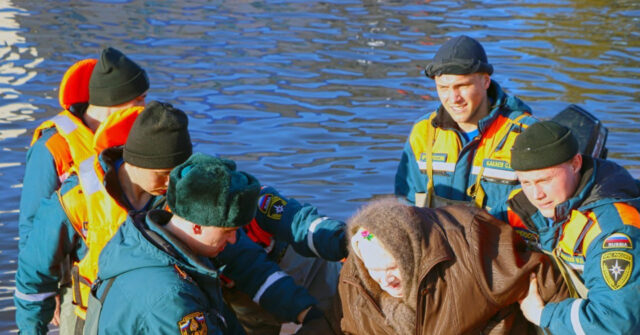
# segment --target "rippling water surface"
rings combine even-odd
[[[150,99],[168,101],[188,113],[195,150],[236,160],[240,168],[257,176],[262,183],[276,186],[285,194],[316,205],[325,213],[345,220],[367,200],[393,192],[393,181],[402,146],[414,120],[438,105],[433,82],[422,75],[422,70],[442,42],[461,32],[481,40],[495,69],[494,77],[506,90],[528,102],[538,117],[548,118],[572,102],[580,105],[600,118],[609,129],[609,157],[630,169],[633,175],[640,178],[639,90],[640,86],[640,5],[637,1],[572,0],[568,1],[310,1],[128,1],[124,0],[84,1],[0,0],[0,209],[0,333],[15,332],[13,294],[17,252],[17,222],[25,155],[35,126],[58,112],[57,88],[64,71],[77,60],[96,56],[101,48],[109,45],[120,49],[147,69],[151,82]]]

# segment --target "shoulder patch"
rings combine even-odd
[[[268,205],[268,208],[266,212],[266,216],[274,220],[280,220],[284,211],[284,207],[286,206],[287,202],[283,199],[277,196],[273,195],[272,196]]]
[[[603,277],[608,286],[613,290],[617,290],[623,287],[628,281],[632,272],[633,264],[633,257],[630,253],[623,251],[607,251],[601,257],[601,269]]]
[[[632,249],[633,247],[632,241],[630,237],[625,234],[619,233],[613,233],[604,240],[602,247],[604,249],[617,249],[621,248],[626,249]]]
[[[204,335],[208,334],[206,321],[203,312],[198,311],[189,314],[183,317],[178,323],[181,335]]]

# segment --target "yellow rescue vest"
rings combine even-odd
[[[472,162],[471,174],[476,176],[475,183],[466,190],[466,194],[471,197],[474,205],[483,208],[486,194],[480,183],[483,177],[491,179],[517,182],[517,177],[510,166],[511,154],[510,150],[519,132],[514,129],[526,129],[527,125],[519,121],[531,114],[523,113],[514,119],[499,115],[483,133]],[[453,173],[459,158],[459,154],[462,148],[462,144],[458,135],[455,131],[433,127],[432,122],[438,113],[433,113],[426,121],[416,125],[419,129],[414,129],[409,139],[414,155],[417,159],[420,170],[426,172],[428,180],[425,195],[416,194],[416,206],[419,202],[417,198],[422,198],[424,206],[432,207],[434,195],[434,185],[433,176],[434,172]]]

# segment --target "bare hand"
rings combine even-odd
[[[50,323],[55,326],[59,326],[60,324],[60,318],[61,304],[60,295],[56,295],[55,297],[55,301],[56,303],[53,318]]]
[[[530,284],[528,292],[526,297],[520,300],[520,306],[522,311],[524,315],[529,321],[538,326],[540,325],[542,311],[544,307],[544,303],[538,291],[538,286],[536,276],[532,275],[530,280]]]

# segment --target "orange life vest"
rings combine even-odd
[[[98,158],[94,156],[87,159],[79,164],[78,173],[84,197],[86,208],[91,209],[86,211],[86,236],[85,241],[88,248],[87,254],[75,265],[72,274],[72,281],[76,316],[86,319],[86,310],[91,286],[97,277],[98,269],[98,260],[100,253],[106,244],[110,240],[127,217],[128,211],[110,196],[103,183],[105,173],[100,165]]]
[[[76,306],[76,314],[84,319],[90,286],[97,274],[97,259],[100,252],[106,243],[116,231],[118,226],[126,219],[127,210],[120,207],[118,203],[110,197],[103,184],[104,174],[97,157],[98,153],[109,147],[124,145],[135,120],[144,107],[138,106],[121,110],[110,115],[97,129],[92,141],[92,154],[77,163],[72,170],[79,176],[80,184],[60,197],[61,203],[73,227],[83,239],[88,249],[88,253],[79,263],[74,265],[72,276],[74,299]],[[79,156],[75,146],[70,146],[70,152],[74,155]]]
[[[31,142],[32,146],[40,137],[45,129],[55,127],[57,131],[45,144],[52,155],[56,166],[56,170],[60,182],[64,181],[69,175],[74,162],[79,162],[93,154],[91,147],[94,135],[92,131],[79,119],[68,110],[72,104],[89,101],[89,80],[97,59],[86,59],[76,63],[67,70],[61,82],[59,92],[59,101],[64,110],[57,115],[41,124],[35,131]]]

